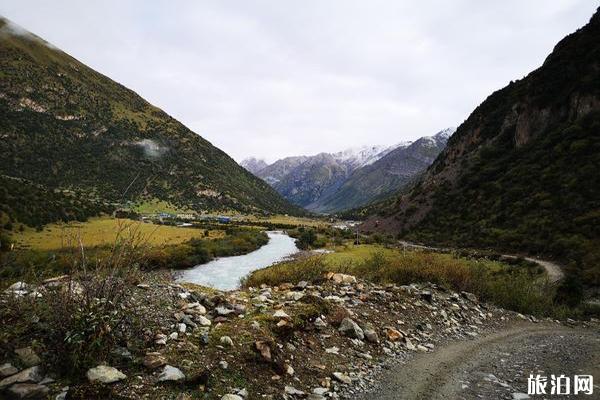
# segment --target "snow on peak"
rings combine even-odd
[[[446,139],[451,138],[449,137],[453,135],[456,130],[456,127],[450,127],[442,130],[435,134],[434,137],[442,138]]]
[[[375,145],[373,146],[365,146],[350,148],[337,153],[332,154],[333,158],[338,161],[348,163],[356,167],[361,167],[372,163],[381,158],[380,154],[386,150],[386,146]]]

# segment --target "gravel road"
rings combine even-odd
[[[564,278],[564,273],[560,265],[550,261],[542,260],[532,257],[524,257],[525,260],[535,263],[544,268],[547,274],[550,283],[556,283]],[[399,241],[399,244],[406,247],[413,248],[429,250],[434,251],[448,251],[451,249],[420,245],[405,241]],[[503,254],[503,257],[517,259],[519,256]]]
[[[473,340],[457,342],[437,348],[434,352],[420,355],[403,364],[391,368],[384,373],[380,380],[381,384],[378,390],[364,395],[363,400],[460,399],[527,399],[527,377],[530,373],[548,376],[564,374],[571,377],[576,374],[592,374],[595,378],[594,395],[564,396],[532,396],[532,398],[571,398],[600,399],[600,328],[571,328],[555,324],[522,322],[500,331]]]

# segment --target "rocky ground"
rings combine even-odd
[[[299,282],[272,287],[253,288],[230,292],[221,292],[193,285],[175,285],[169,277],[151,274],[145,282],[130,286],[130,294],[135,312],[149,321],[145,330],[145,346],[116,346],[109,365],[99,360],[98,364],[72,378],[73,374],[45,361],[48,350],[37,340],[19,338],[3,343],[5,359],[0,361],[0,397],[70,399],[108,398],[123,399],[284,399],[307,398],[313,400],[330,398],[355,399],[363,392],[377,388],[383,377],[408,360],[435,352],[442,345],[460,338],[474,343],[491,332],[502,330],[518,321],[538,322],[533,318],[506,311],[480,302],[470,293],[454,293],[433,285],[383,286],[361,281],[350,275],[330,274],[317,282]],[[43,288],[16,283],[2,295],[3,303],[18,297],[33,297],[44,302]],[[495,372],[497,380],[509,379]]]

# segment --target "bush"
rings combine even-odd
[[[53,285],[39,285],[36,289],[40,296],[10,297],[8,302],[0,304],[0,322],[11,327],[13,344],[15,340],[25,340],[31,335],[47,355],[46,361],[67,375],[77,376],[84,373],[89,368],[109,359],[116,345],[125,344],[136,338],[142,337],[141,331],[148,325],[143,321],[144,315],[136,311],[131,295],[131,287],[138,283],[140,278],[138,264],[145,252],[145,246],[138,243],[134,237],[115,241],[107,256],[90,263],[83,249],[72,253],[70,274]],[[8,353],[8,349],[2,349],[2,353]]]

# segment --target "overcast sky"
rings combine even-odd
[[[347,0],[191,1],[112,0],[108,1],[57,0],[53,1],[0,0],[0,13],[106,75],[132,89],[238,160],[252,155],[272,160],[283,156],[336,151],[349,147],[373,144],[391,144],[431,134],[447,126],[457,126],[491,93],[539,66],[558,40],[587,22],[600,2],[593,0],[459,0],[351,1]]]

